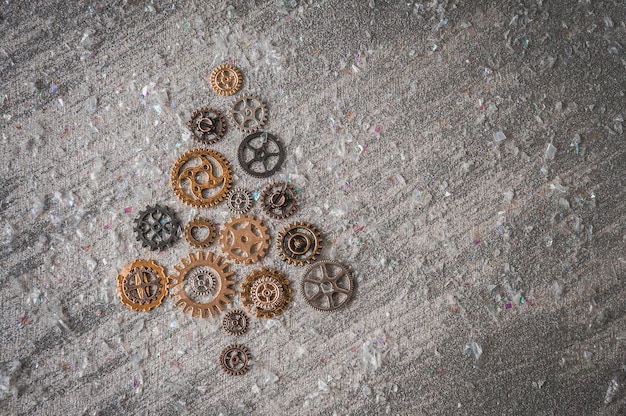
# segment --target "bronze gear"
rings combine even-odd
[[[232,310],[227,313],[223,319],[222,324],[225,331],[232,335],[239,336],[245,333],[248,329],[249,321],[247,316],[244,311],[240,310]]]
[[[290,184],[283,182],[276,182],[265,186],[260,196],[262,203],[263,211],[269,216],[276,219],[283,219],[288,217],[294,213],[297,207],[296,194],[295,188]]]
[[[218,111],[210,107],[203,107],[193,112],[187,124],[188,129],[190,130],[194,139],[199,142],[206,145],[215,143],[223,137],[226,131],[226,121],[223,115]]]
[[[279,315],[282,311],[286,309],[290,301],[292,293],[289,283],[284,274],[274,269],[266,268],[262,268],[253,271],[250,275],[246,276],[246,280],[242,285],[242,291],[240,295],[243,301],[243,305],[250,308],[254,307],[257,317],[269,318]]]
[[[138,217],[135,221],[136,225],[134,229],[137,234],[137,240],[141,242],[143,247],[150,247],[151,250],[160,250],[172,245],[178,240],[180,231],[180,223],[175,214],[171,209],[156,204],[155,206],[147,206],[145,210],[140,212]]]
[[[233,287],[236,282],[229,279],[234,273],[228,269],[228,263],[221,257],[209,252],[205,255],[200,250],[197,254],[189,253],[189,261],[185,258],[181,259],[182,267],[178,265],[174,266],[178,274],[173,276],[169,276],[169,283],[168,288],[172,289],[172,296],[177,299],[175,306],[183,306],[183,312],[191,311],[192,316],[198,315],[205,318],[207,314],[216,315],[231,301],[230,297],[236,293]],[[205,285],[202,290],[197,290],[201,285]],[[209,290],[207,289],[210,285],[214,286]]]
[[[233,65],[229,64],[222,64],[215,68],[210,75],[210,84],[212,89],[217,93],[224,96],[230,96],[238,92],[241,88],[243,81],[242,75],[239,69]]]
[[[222,368],[226,373],[234,376],[237,375],[243,375],[250,369],[251,356],[248,348],[239,344],[234,344],[226,347],[222,352],[220,358],[220,363]]]
[[[270,176],[280,169],[285,157],[283,146],[279,139],[270,133],[258,131],[247,136],[241,143],[238,149],[238,158],[240,165],[244,171],[252,176],[260,178],[265,178]]]
[[[310,263],[320,254],[322,247],[322,240],[319,232],[313,225],[303,222],[296,222],[289,225],[280,232],[277,240],[280,253],[284,260],[292,264],[299,266]]]
[[[232,181],[232,175],[229,163],[223,155],[211,149],[203,149],[197,148],[188,151],[179,157],[171,172],[171,181],[175,193],[184,203],[196,207],[211,207],[222,201],[230,189]]]
[[[231,122],[239,129],[247,133],[251,133],[262,127],[266,123],[268,113],[266,105],[259,97],[248,95],[246,95],[234,101],[231,108]]]
[[[161,304],[163,299],[167,293],[167,278],[163,268],[151,260],[146,260],[138,259],[124,268],[121,274],[117,275],[117,288],[121,298],[121,302],[135,311],[147,311]]]
[[[223,252],[227,258],[233,260],[239,264],[244,264],[256,262],[264,257],[269,246],[270,237],[267,231],[267,227],[259,220],[250,215],[241,214],[226,221],[220,235],[220,240]]]
[[[240,187],[236,187],[230,191],[226,199],[227,206],[231,212],[238,214],[247,213],[250,209],[252,205],[252,197],[248,191]]]
[[[332,311],[342,307],[351,298],[353,291],[353,281],[349,270],[341,264],[333,261],[320,261],[309,267],[302,278],[301,287],[302,294],[309,305],[316,309],[323,311]]]
[[[215,226],[208,219],[201,217],[197,217],[190,221],[187,225],[185,229],[185,237],[189,244],[195,247],[200,248],[205,248],[211,245],[214,240],[216,235]],[[200,240],[194,236],[194,230],[197,229],[202,229],[202,228],[206,229],[208,233],[204,239]]]

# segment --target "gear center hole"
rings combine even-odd
[[[209,230],[207,227],[195,226],[191,228],[191,234],[192,238],[198,241],[202,241],[206,240],[209,236]]]
[[[208,117],[204,117],[198,121],[198,128],[201,132],[206,133],[212,132],[214,127],[214,124],[212,119]]]
[[[321,290],[325,293],[331,292],[333,291],[332,284],[329,282],[322,282],[320,285]]]

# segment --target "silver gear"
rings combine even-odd
[[[237,214],[244,214],[248,212],[252,206],[252,198],[249,192],[243,188],[237,187],[230,191],[227,197],[227,205],[230,211]]]
[[[195,268],[188,274],[187,279],[191,292],[198,297],[205,297],[211,295],[217,284],[217,278],[209,268],[200,266]]]

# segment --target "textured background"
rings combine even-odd
[[[4,414],[264,414],[414,414],[626,415],[626,242],[624,118],[626,114],[626,8],[623,1],[378,1],[224,1],[179,3],[134,1],[85,2],[5,0],[0,7],[0,111],[1,117],[0,238],[1,284],[0,412]],[[271,108],[267,128],[287,143],[287,162],[275,179],[290,179],[301,191],[298,218],[318,225],[327,243],[320,258],[340,260],[351,267],[359,287],[349,308],[326,315],[309,308],[297,292],[291,308],[281,319],[253,320],[253,329],[240,340],[223,333],[217,319],[190,318],[169,299],[150,313],[134,313],[120,304],[114,278],[134,258],[154,258],[170,272],[191,249],[184,240],[162,253],[149,252],[134,241],[133,220],[147,204],[166,203],[186,222],[200,213],[221,224],[229,217],[225,205],[196,212],[175,199],[167,173],[178,156],[195,145],[184,126],[192,110],[207,104],[226,111],[231,101],[212,93],[206,79],[213,67],[231,60],[245,75],[244,91],[261,95]],[[241,378],[224,375],[217,360],[223,347],[241,340],[255,355],[252,370]],[[258,191],[266,182],[245,175],[236,163],[236,149],[243,135],[233,129],[214,147],[232,160],[236,184]],[[274,246],[261,264],[282,269],[298,287],[303,270],[280,262]],[[265,219],[273,237],[286,222]],[[240,279],[259,265],[233,267]]]

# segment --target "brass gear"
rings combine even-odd
[[[276,182],[265,186],[260,196],[262,203],[263,211],[269,216],[276,219],[283,219],[288,217],[294,213],[297,207],[296,193],[295,189],[292,185],[285,182]]]
[[[243,305],[255,309],[257,317],[271,318],[280,314],[288,305],[290,301],[292,293],[289,283],[284,274],[274,269],[268,268],[261,268],[253,271],[250,275],[246,276],[246,280],[242,285],[242,291],[240,295],[243,301]]]
[[[250,215],[241,214],[231,218],[224,224],[224,228],[221,232],[220,239],[222,250],[228,259],[234,260],[237,264],[244,264],[256,262],[265,256],[269,245],[270,237],[268,233],[267,228],[261,221]]]
[[[302,222],[296,222],[289,225],[280,232],[277,240],[280,253],[284,260],[297,266],[308,264],[316,258],[320,254],[322,247],[322,242],[320,234],[316,227],[308,223]]]
[[[226,121],[223,115],[218,111],[210,107],[203,107],[193,112],[187,124],[188,129],[190,130],[194,139],[199,142],[206,145],[215,143],[223,137],[226,131]]]
[[[168,288],[172,289],[172,296],[178,299],[174,306],[183,306],[183,312],[191,311],[192,316],[200,315],[203,319],[207,316],[207,312],[214,316],[220,312],[230,301],[235,292],[233,288],[236,282],[229,279],[234,273],[228,269],[228,265],[223,258],[210,252],[205,255],[200,250],[197,254],[189,253],[189,261],[185,258],[181,259],[182,267],[178,265],[174,266],[178,274],[173,276],[169,276],[169,283]],[[204,276],[201,282],[191,281],[198,278],[199,276]],[[205,287],[201,290],[196,289],[203,283]],[[213,281],[211,290],[207,289]]]
[[[240,187],[236,187],[230,191],[226,199],[227,206],[231,212],[238,214],[242,214],[247,213],[250,209],[252,205],[252,197],[248,191]]]
[[[243,345],[237,344],[226,346],[226,348],[222,351],[220,358],[220,363],[223,370],[228,374],[235,376],[244,374],[250,369],[251,356],[248,348]]]
[[[301,287],[301,291],[307,303],[316,309],[323,311],[332,311],[340,308],[345,305],[352,295],[353,291],[353,282],[352,277],[348,269],[341,264],[333,261],[320,261],[309,267],[302,278]]]
[[[138,259],[124,268],[121,274],[117,275],[117,288],[121,298],[121,302],[134,311],[148,311],[161,304],[163,299],[167,293],[167,278],[163,268],[151,260],[146,260]]]
[[[238,92],[241,88],[243,81],[242,75],[239,69],[233,65],[229,64],[222,64],[215,68],[210,75],[210,84],[212,89],[217,93],[224,96],[231,96]]]
[[[249,324],[249,320],[247,316],[244,311],[240,310],[230,310],[223,319],[222,324],[225,331],[232,335],[239,336],[243,334],[247,331]]]
[[[175,194],[185,203],[191,206],[204,208],[214,206],[224,199],[232,184],[232,174],[229,163],[224,156],[215,150],[197,148],[188,151],[179,157],[171,172],[171,181]]]
[[[267,113],[268,113],[266,105],[259,97],[248,95],[246,95],[234,101],[231,108],[231,122],[240,130],[249,133],[256,131],[264,125],[267,119]]]
[[[201,217],[197,217],[188,223],[184,231],[185,237],[189,244],[195,247],[200,248],[205,248],[211,245],[214,240],[216,235],[215,226],[208,219]],[[208,233],[204,239],[200,240],[194,236],[194,230],[197,229],[202,229],[202,228],[206,229]]]

